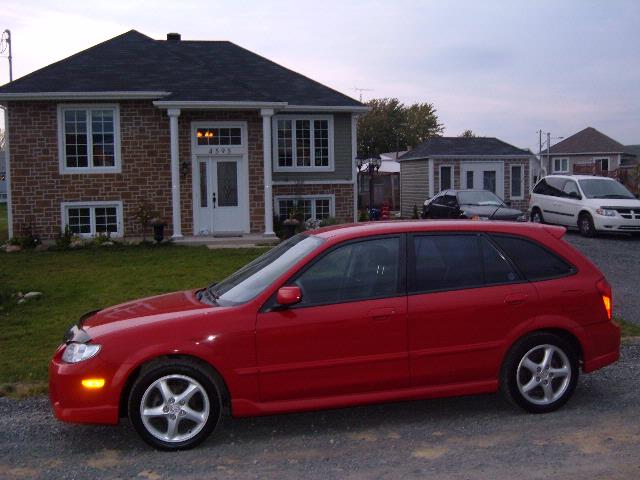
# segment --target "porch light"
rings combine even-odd
[[[202,138],[203,135],[202,131],[198,130],[197,133],[197,138]]]
[[[183,176],[186,176],[189,172],[189,165],[187,161],[183,161],[181,165],[181,172]]]

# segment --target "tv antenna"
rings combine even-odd
[[[359,88],[354,86],[353,90],[358,91],[359,93],[359,100],[362,104],[363,98],[363,93],[361,92],[369,91],[373,91],[373,89],[363,88]]]
[[[0,37],[0,55],[8,51],[8,56],[7,56],[9,63],[9,75],[10,83],[13,79],[12,66],[12,61],[11,38],[11,33],[9,29],[5,29],[2,33]]]

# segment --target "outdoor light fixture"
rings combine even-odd
[[[189,165],[187,161],[183,161],[181,165],[181,171],[183,176],[186,176],[189,172]]]

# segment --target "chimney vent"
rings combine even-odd
[[[179,33],[168,33],[167,36],[167,41],[180,41],[181,39],[181,34]]]

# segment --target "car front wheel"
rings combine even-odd
[[[501,389],[505,397],[511,402],[532,413],[546,413],[556,410],[566,403],[574,391],[578,377],[578,360],[576,352],[559,336],[546,333],[536,333],[524,338],[512,347],[506,359],[501,372]]]
[[[534,208],[531,213],[531,221],[534,223],[544,223],[544,219],[542,213],[538,208]]]
[[[590,214],[586,213],[582,213],[579,218],[578,223],[579,230],[582,235],[586,237],[595,237],[596,231],[594,224],[593,219]]]
[[[220,391],[209,373],[199,363],[186,360],[176,360],[159,363],[151,367],[136,380],[132,388],[129,400],[129,417],[134,427],[145,442],[160,450],[182,450],[194,447],[207,438],[218,424],[221,414],[221,400]]]

